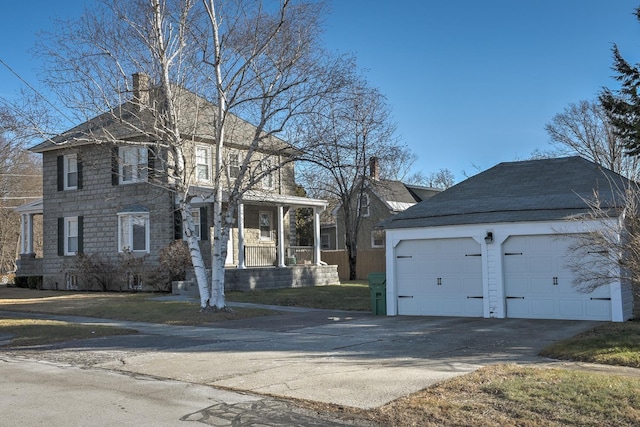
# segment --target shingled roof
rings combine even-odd
[[[596,190],[604,208],[619,208],[622,203],[622,192],[631,182],[618,174],[580,157],[572,157],[501,163],[450,188],[390,218],[381,224],[386,229],[442,226],[487,223],[562,220],[589,212],[589,208],[585,200],[592,200]]]

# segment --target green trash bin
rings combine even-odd
[[[369,286],[371,295],[371,310],[374,315],[386,315],[386,273],[375,272],[368,275]]]

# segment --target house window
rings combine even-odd
[[[272,159],[264,158],[261,166],[263,175],[261,180],[263,189],[273,189],[274,187],[273,167],[273,163]]]
[[[64,255],[76,255],[79,250],[78,218],[79,217],[68,217],[64,219]]]
[[[259,220],[260,240],[272,240],[272,212],[259,212]]]
[[[78,188],[78,168],[77,157],[76,153],[71,155],[64,155],[63,167],[64,185],[64,190],[70,190]]]
[[[370,205],[369,194],[365,193],[362,193],[359,198],[358,201],[358,212],[359,216],[364,217],[368,217],[370,214]]]
[[[230,179],[235,179],[239,177],[240,171],[240,154],[236,152],[229,153],[228,170]]]
[[[384,230],[373,230],[371,234],[371,247],[374,248],[381,248],[385,247],[385,234]]]
[[[125,184],[139,182],[143,182],[147,180],[148,170],[148,151],[146,147],[119,147],[119,169],[120,183]]]
[[[210,182],[211,178],[211,147],[205,146],[196,146],[196,177],[198,181],[203,182]]]
[[[200,209],[196,209],[191,211],[194,225],[194,234],[200,241],[201,237],[201,222]]]
[[[144,211],[139,213],[124,213],[118,214],[118,220],[119,252],[132,251],[130,252],[149,253],[149,214]]]
[[[326,233],[322,233],[324,234],[321,234],[321,249],[329,249],[330,245],[330,235]]]

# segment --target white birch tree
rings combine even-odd
[[[224,286],[224,267],[227,243],[237,204],[260,180],[294,159],[292,147],[300,142],[289,130],[298,119],[314,108],[320,98],[340,84],[338,69],[343,62],[322,52],[319,38],[323,8],[322,2],[241,0],[103,0],[98,8],[91,9],[77,22],[60,24],[45,46],[48,63],[46,79],[77,123],[97,117],[106,124],[99,129],[95,127],[74,138],[98,144],[139,144],[154,149],[158,172],[152,182],[175,193],[200,292],[201,309],[225,309]],[[207,199],[214,198],[212,273],[209,281],[195,231],[191,208],[193,198]],[[215,147],[213,192],[196,189],[193,143],[195,137],[211,137]],[[230,139],[243,143],[246,150],[237,177],[231,181],[225,171],[225,147]],[[149,86],[138,84],[139,92],[134,94],[130,76],[134,72],[143,84],[149,75]],[[127,130],[114,132],[114,122]],[[279,135],[287,135],[291,144],[284,143]],[[250,132],[243,119],[252,124]]]

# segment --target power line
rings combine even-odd
[[[59,109],[43,95],[29,83],[23,78],[3,60],[0,57],[0,63],[36,94],[48,104],[63,117],[70,122],[71,120],[69,117]]]

